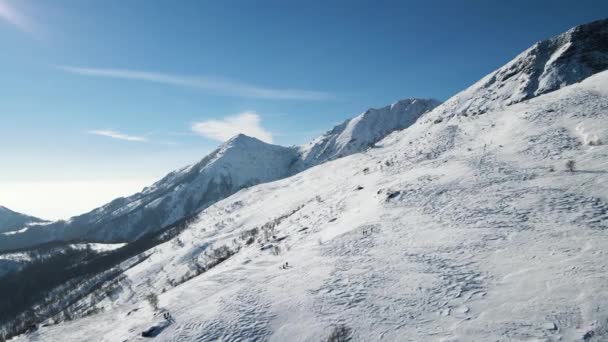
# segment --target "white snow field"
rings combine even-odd
[[[475,103],[482,87],[478,83],[422,117],[412,126],[388,136],[369,150],[313,167],[289,178],[244,189],[206,209],[178,236],[129,261],[124,275],[100,300],[82,299],[76,306],[88,309],[95,305],[102,312],[57,324],[50,320],[35,331],[12,339],[22,341],[325,341],[335,327],[346,326],[353,341],[608,341],[608,145],[608,70],[577,74],[579,78],[564,77],[563,64],[587,70],[585,63],[571,64],[580,57],[580,44],[570,39],[588,26],[561,35],[558,46],[550,46],[561,54],[534,65],[555,80],[550,91],[537,92],[525,98],[496,97],[487,110],[468,115],[449,111],[450,104]],[[529,74],[526,65],[502,82],[509,90],[526,75],[528,84],[537,84],[545,73]],[[144,297],[157,293],[160,307],[155,311]],[[597,49],[605,52],[608,21],[602,21],[603,43]],[[574,161],[573,172],[565,168],[568,160]],[[144,331],[153,332],[154,337],[142,337]]]

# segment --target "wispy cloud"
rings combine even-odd
[[[108,137],[116,139],[129,141],[144,142],[148,141],[149,140],[145,137],[141,136],[134,136],[111,130],[92,130],[88,132],[90,134]]]
[[[220,120],[210,120],[199,122],[195,122],[192,126],[192,131],[208,138],[221,141],[225,141],[240,133],[257,138],[268,143],[273,143],[273,138],[272,134],[261,126],[261,119],[259,115],[254,112],[246,111],[232,116],[228,116]]]
[[[180,143],[175,141],[161,141],[159,142],[161,145],[170,146],[176,146],[180,145]]]
[[[67,66],[57,66],[60,70],[86,76],[112,78],[152,82],[185,87],[197,88],[215,94],[222,95],[257,98],[284,100],[324,100],[333,98],[332,94],[326,92],[295,89],[286,89],[268,88],[237,81],[219,78],[186,76],[155,72],[119,69],[94,68]]]
[[[30,34],[36,34],[36,29],[34,24],[32,20],[31,20],[11,5],[9,1],[4,0],[0,0],[0,19],[2,19],[21,30]]]

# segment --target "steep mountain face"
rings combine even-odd
[[[146,233],[169,225],[215,202],[232,194],[245,187],[286,177],[289,169],[297,156],[292,149],[265,143],[257,139],[240,134],[232,138],[198,163],[167,175],[156,183],[131,197],[115,200],[107,205],[84,215],[71,219],[69,225],[79,232],[86,229],[86,239],[105,241],[114,240],[132,240]]]
[[[31,223],[35,223],[44,222],[44,220],[34,217],[16,212],[13,211],[3,206],[0,206],[0,233],[8,232],[20,229],[27,225]]]
[[[0,249],[11,249],[25,247],[29,245],[61,240],[112,241],[129,241],[178,221],[215,202],[232,194],[245,187],[286,177],[297,155],[293,149],[268,144],[256,139],[240,134],[226,142],[198,163],[170,173],[162,179],[141,192],[126,198],[119,198],[104,206],[83,215],[74,217],[66,222],[59,222],[37,227],[31,227],[22,233],[0,236]]]
[[[315,165],[363,151],[396,130],[401,130],[411,125],[422,115],[438,106],[441,102],[430,99],[417,99],[412,98],[399,101],[389,106],[377,109],[370,109],[352,119],[346,121],[309,143],[299,148],[301,156],[295,167],[298,171]]]
[[[501,109],[511,105],[558,89],[565,86],[576,83],[596,73],[608,69],[608,18],[578,26],[560,35],[544,41],[539,42],[523,52],[504,66],[486,76],[472,86],[453,97],[444,103],[431,115],[425,117],[425,122],[449,119],[455,116],[474,116]]]
[[[152,232],[184,219],[243,188],[262,183],[278,180],[327,161],[362,151],[392,132],[412,124],[419,116],[437,106],[438,102],[433,100],[407,99],[381,109],[371,109],[335,128],[309,145],[302,147],[285,147],[269,144],[241,134],[228,141],[198,163],[170,173],[159,181],[141,192],[126,198],[119,198],[86,214],[74,217],[66,222],[61,221],[30,228],[17,234],[0,234],[0,250],[21,248],[58,240],[62,241],[115,242],[132,241],[147,233]]]
[[[608,339],[608,180],[608,71],[602,71],[568,86],[507,105],[501,100],[475,119],[461,115],[451,120],[443,105],[423,116],[417,123],[379,142],[377,148],[325,163],[274,183],[250,187],[206,208],[176,237],[130,260],[114,283],[70,306],[72,315],[87,317],[66,321],[56,314],[36,331],[19,336],[15,341],[68,340],[124,341],[141,339],[142,333],[154,334],[156,341],[246,340],[269,341],[321,341],[337,335],[357,341],[492,341],[515,340],[596,342]],[[477,92],[458,94],[451,103],[478,103]],[[158,295],[158,309],[145,302],[151,293]],[[576,167],[565,167],[571,159]]]

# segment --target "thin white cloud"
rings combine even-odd
[[[199,122],[195,122],[191,127],[194,132],[208,138],[221,141],[225,141],[240,133],[256,138],[269,143],[273,143],[273,138],[272,134],[261,126],[261,119],[259,115],[254,112],[247,111],[235,115],[226,117],[220,120],[210,120]]]
[[[175,141],[161,141],[159,142],[161,145],[170,146],[176,146],[180,145],[180,143]]]
[[[8,1],[4,0],[0,0],[0,18],[6,21],[10,24],[25,32],[32,34],[35,34],[36,32],[35,26],[33,22],[14,7]]]
[[[90,134],[108,137],[121,140],[131,141],[144,142],[148,141],[148,139],[142,136],[135,136],[129,135],[115,131],[111,130],[93,130],[88,132]]]
[[[143,81],[167,84],[176,86],[180,86],[196,88],[215,94],[253,98],[258,98],[284,100],[324,100],[333,98],[332,94],[325,92],[294,89],[285,89],[269,88],[248,84],[243,82],[218,78],[204,77],[194,77],[154,72],[119,69],[90,68],[67,66],[56,66],[61,70],[85,76],[112,78]]]

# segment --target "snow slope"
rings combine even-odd
[[[269,144],[241,134],[228,141],[198,163],[173,172],[141,192],[126,198],[119,198],[88,213],[72,218],[68,222],[61,221],[41,226],[28,228],[15,234],[0,234],[0,250],[22,248],[57,240],[64,241],[115,242],[132,241],[147,233],[160,229],[186,218],[245,187],[284,178],[305,169],[336,158],[363,151],[388,134],[411,124],[421,115],[435,107],[439,102],[432,100],[408,99],[380,109],[371,109],[335,128],[307,147],[285,147]]]
[[[424,120],[379,142],[379,147],[327,163],[282,180],[247,188],[205,209],[182,235],[147,252],[145,261],[127,270],[118,290],[97,305],[106,311],[79,320],[46,326],[14,340],[21,341],[88,341],[138,341],[142,332],[155,325],[160,328],[154,341],[323,341],[337,324],[350,328],[354,341],[606,341],[608,332],[608,147],[602,143],[608,141],[608,70],[577,83],[476,116],[457,116],[445,121]],[[192,274],[213,260],[220,245],[237,252],[231,258],[193,278]],[[158,293],[161,309],[155,313],[143,298],[150,293]],[[247,244],[253,228],[271,231],[268,243],[262,231],[254,234],[256,242]],[[576,160],[575,172],[565,170],[566,160]],[[439,107],[427,115],[437,118],[445,108]],[[171,312],[172,320],[163,320],[161,312]],[[462,93],[451,101],[467,102]]]
[[[44,222],[44,220],[38,218],[15,212],[3,206],[0,206],[0,233],[9,232],[20,229],[29,224],[34,223]]]

